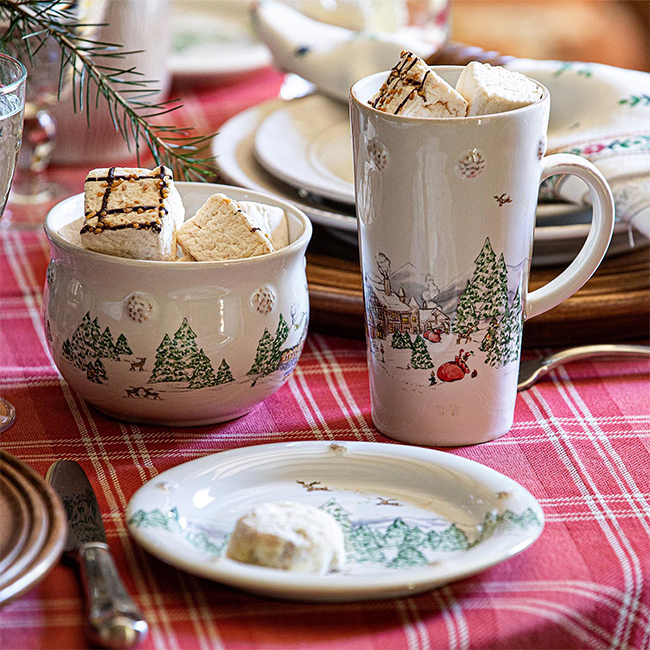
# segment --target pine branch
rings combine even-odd
[[[188,180],[204,180],[215,173],[212,164],[214,159],[200,156],[209,149],[209,142],[213,135],[195,135],[192,128],[154,124],[149,120],[178,111],[183,105],[176,100],[156,102],[146,100],[158,91],[154,81],[145,79],[134,67],[119,67],[118,61],[133,53],[116,44],[96,41],[87,36],[87,31],[98,26],[78,23],[73,11],[61,7],[61,0],[0,0],[0,22],[7,26],[0,38],[0,46],[10,44],[24,50],[30,62],[34,61],[39,50],[53,40],[61,50],[61,61],[59,83],[59,97],[70,75],[74,112],[85,112],[89,125],[91,108],[98,107],[100,96],[106,101],[114,128],[120,132],[129,150],[134,146],[139,165],[142,143],[146,145],[157,164],[164,164],[172,169],[176,178]],[[96,95],[91,100],[91,85]]]

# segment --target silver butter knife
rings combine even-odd
[[[93,644],[105,648],[132,648],[142,641],[148,633],[148,626],[141,612],[127,592],[120,578],[108,545],[97,499],[88,478],[79,464],[73,461],[59,460],[52,464],[46,473],[46,480],[57,492],[63,501],[68,517],[68,534],[64,551],[75,554],[79,563],[86,602],[86,617],[88,638]]]

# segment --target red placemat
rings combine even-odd
[[[128,587],[141,606],[152,628],[144,647],[160,650],[224,649],[229,650],[290,649],[410,650],[484,648],[649,648],[650,644],[650,389],[648,362],[584,362],[557,371],[545,382],[518,396],[513,430],[505,437],[485,445],[449,451],[482,463],[517,480],[541,501],[547,525],[539,541],[528,551],[476,577],[409,599],[340,605],[313,605],[260,599],[187,575],[156,560],[137,547],[127,532],[124,513],[129,497],[145,482],[180,462],[233,447],[289,440],[363,440],[389,442],[371,425],[364,343],[312,334],[295,373],[283,388],[246,417],[227,424],[188,429],[130,425],[107,419],[77,397],[62,380],[49,358],[41,318],[42,287],[49,254],[44,235],[0,231],[0,393],[17,406],[18,422],[2,435],[1,446],[44,474],[50,463],[59,458],[75,459],[84,467],[98,495],[110,546]],[[0,646],[3,650],[38,648],[86,648],[80,590],[73,564],[63,563],[38,587],[0,612]],[[198,101],[208,113],[216,108],[202,95]],[[59,175],[75,178],[67,169]]]

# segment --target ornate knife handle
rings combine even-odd
[[[147,636],[148,626],[141,612],[127,592],[120,578],[110,550],[105,543],[93,542],[81,545],[79,549],[79,560],[81,571],[81,576],[86,598],[86,614],[89,640],[100,647],[115,649],[133,648]]]

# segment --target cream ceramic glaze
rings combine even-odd
[[[312,230],[308,217],[288,203],[260,193],[226,186],[197,183],[177,183],[188,217],[194,214],[210,195],[221,192],[236,200],[254,201],[280,207],[287,213],[291,243],[278,251],[251,259],[214,262],[174,262],[131,260],[89,251],[67,242],[58,231],[83,215],[83,195],[74,196],[53,208],[44,225],[50,241],[52,260],[48,268],[44,299],[46,332],[52,356],[63,377],[78,394],[103,412],[123,420],[179,426],[194,426],[225,421],[243,415],[282,386],[298,360],[307,330],[309,308],[304,255]]]
[[[377,111],[367,104],[388,75],[382,72],[359,81],[350,92],[357,206],[365,294],[372,414],[375,425],[388,436],[415,444],[452,446],[489,441],[506,433],[512,426],[523,320],[552,308],[578,290],[595,271],[606,251],[613,229],[614,213],[611,193],[601,174],[586,160],[566,153],[544,157],[550,101],[547,89],[538,103],[504,113],[463,118],[430,119],[406,118]],[[542,178],[561,173],[576,174],[590,186],[594,208],[593,222],[587,241],[573,263],[560,276],[541,289],[529,293],[527,289],[539,184]],[[453,65],[432,68],[449,83],[454,86],[462,69]]]

